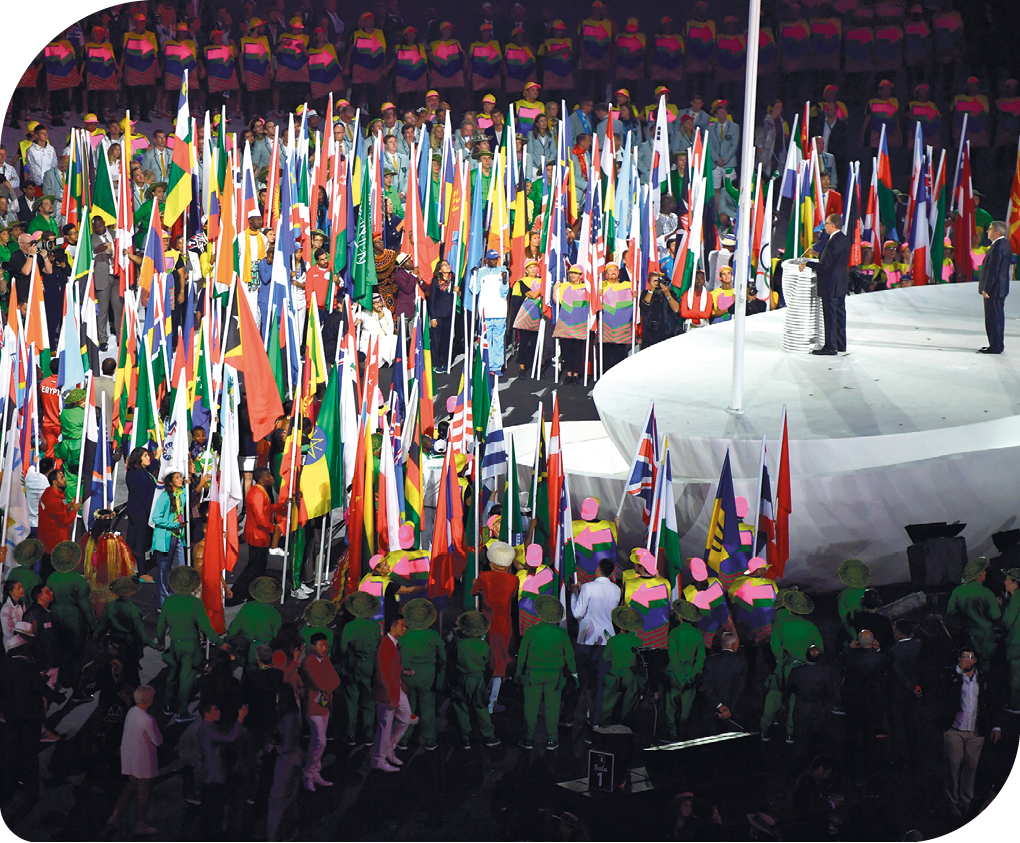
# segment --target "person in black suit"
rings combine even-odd
[[[817,293],[822,300],[825,338],[822,348],[813,350],[811,354],[829,356],[846,351],[846,320],[845,301],[849,286],[850,241],[842,231],[843,220],[840,214],[832,214],[825,220],[825,232],[828,238],[818,261],[801,260],[817,272]]]
[[[701,697],[705,707],[706,731],[711,734],[734,730],[740,721],[740,701],[746,686],[748,668],[747,659],[738,655],[740,640],[735,632],[724,632],[721,636],[721,651],[712,655],[706,660],[702,677]]]
[[[914,623],[905,619],[899,619],[892,625],[896,643],[889,649],[890,667],[890,681],[889,690],[890,716],[895,764],[913,766],[918,762],[917,722],[918,702],[923,693],[921,682],[921,663],[923,644],[921,639],[913,637]]]
[[[832,667],[820,663],[821,651],[816,645],[806,651],[806,662],[792,669],[787,684],[788,693],[797,696],[793,714],[794,722],[794,740],[797,756],[797,766],[801,766],[817,753],[825,737],[833,703],[835,681]]]
[[[1007,227],[1004,222],[996,221],[989,226],[989,235],[992,239],[992,243],[982,264],[979,277],[979,291],[983,297],[984,303],[985,326],[989,345],[980,349],[978,353],[991,354],[1001,354],[1004,349],[1004,301],[1009,292],[1009,278],[1011,265],[1015,260],[1007,236]]]
[[[880,646],[870,631],[863,631],[841,656],[844,661],[843,701],[846,711],[844,761],[848,770],[855,771],[859,756],[858,752],[863,749],[863,757],[870,764],[876,756],[877,745],[876,736],[884,732],[885,706],[887,695],[887,679],[888,655],[880,650]]]
[[[853,616],[853,624],[857,634],[865,630],[870,631],[881,647],[887,649],[892,647],[895,642],[892,623],[888,618],[878,612],[882,605],[882,599],[876,589],[868,588],[861,600],[861,609]]]

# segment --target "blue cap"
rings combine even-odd
[[[490,249],[485,254],[485,260],[499,260],[499,254],[494,250]]]

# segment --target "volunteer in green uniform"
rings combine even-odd
[[[437,616],[437,611],[429,599],[417,598],[408,602],[402,610],[407,630],[398,642],[402,665],[406,669],[413,669],[414,673],[406,677],[408,703],[411,711],[419,717],[422,737],[426,750],[435,750],[437,745],[435,703],[437,691],[442,690],[446,669],[446,653],[444,644],[438,633],[431,627]],[[408,748],[410,734],[416,724],[411,722],[397,746],[402,749]]]
[[[635,632],[643,628],[643,618],[636,610],[625,606],[618,606],[612,610],[612,622],[618,631],[606,643],[602,658],[611,665],[604,679],[605,688],[599,722],[602,727],[626,721],[636,709],[641,691],[645,683],[645,677],[637,672],[639,665],[638,651],[644,646]],[[622,699],[620,718],[613,718],[614,710]]]
[[[483,640],[490,627],[490,622],[481,612],[469,611],[461,614],[458,618],[456,626],[459,635],[453,646],[450,696],[463,748],[470,749],[470,737],[473,719],[487,746],[498,746],[501,742],[495,735],[488,708],[485,673],[489,666],[491,651],[489,644]]]
[[[963,640],[970,640],[978,658],[978,671],[984,673],[990,672],[992,659],[996,651],[995,622],[1000,621],[1002,614],[993,592],[983,585],[987,575],[987,558],[980,557],[975,560],[968,562],[963,571],[962,584],[954,589],[949,599],[948,615],[961,617]]]
[[[372,678],[377,652],[381,638],[380,624],[371,618],[380,611],[381,602],[379,597],[359,590],[348,596],[344,605],[355,618],[344,626],[340,641],[341,664],[341,674],[347,705],[347,728],[346,743],[350,746],[356,746],[358,742],[357,732],[360,719],[360,740],[366,747],[374,743],[376,707],[372,692]]]
[[[558,725],[561,693],[565,683],[563,668],[567,668],[577,687],[579,683],[573,648],[566,630],[558,625],[564,614],[564,608],[558,599],[549,594],[540,594],[535,598],[534,605],[539,622],[527,629],[520,643],[516,681],[523,683],[525,733],[520,745],[523,749],[532,750],[540,705],[544,702],[547,748],[552,751],[558,747]]]
[[[19,567],[12,569],[8,574],[8,579],[22,584],[25,595],[30,595],[34,586],[42,584],[42,579],[33,567],[41,560],[44,553],[43,543],[38,538],[30,538],[22,541],[14,549],[14,560]]]
[[[140,663],[146,646],[158,649],[160,644],[145,631],[140,609],[129,599],[142,588],[141,583],[128,575],[115,579],[108,588],[117,598],[105,607],[99,626],[100,633],[109,633],[111,640],[119,645],[121,659],[127,671],[133,675],[134,681],[138,682]]]
[[[282,619],[278,610],[274,604],[279,601],[281,594],[281,587],[274,579],[267,576],[259,576],[249,584],[249,593],[253,600],[243,604],[227,630],[227,639],[234,641],[239,636],[242,640],[238,654],[243,665],[245,675],[257,670],[256,648],[262,644],[269,644],[276,636],[282,625]]]
[[[318,632],[326,635],[327,645],[327,652],[333,657],[335,653],[335,634],[330,625],[335,619],[337,612],[336,604],[329,600],[319,599],[311,602],[305,609],[303,613],[304,626],[300,628],[299,633],[305,645],[306,652],[311,650],[311,637]]]
[[[818,628],[805,617],[814,610],[814,602],[808,595],[798,591],[790,591],[782,599],[791,614],[782,622],[778,633],[774,622],[772,634],[773,652],[777,658],[776,668],[766,681],[767,692],[760,727],[763,742],[769,740],[768,731],[784,704],[788,702],[788,712],[786,728],[788,742],[792,741],[795,698],[786,694],[786,682],[793,668],[805,662],[806,652],[812,645],[824,652],[824,645]]]
[[[1005,710],[1012,714],[1020,714],[1020,597],[1017,593],[1020,582],[1020,567],[1002,570],[1006,574],[1005,587],[1009,595],[1003,614],[1003,623],[1006,632],[1005,636],[1006,656],[1009,679],[1010,695]]]
[[[168,578],[169,586],[174,593],[165,600],[157,622],[156,639],[161,643],[169,633],[170,643],[162,658],[170,667],[166,682],[166,694],[165,713],[176,714],[177,722],[186,723],[196,718],[188,709],[191,693],[197,680],[203,657],[200,639],[201,634],[220,645],[225,646],[222,637],[213,630],[203,603],[194,593],[201,584],[201,574],[190,566],[178,566],[171,571]]]
[[[675,741],[689,718],[696,693],[696,686],[703,670],[706,656],[703,636],[696,624],[702,617],[701,609],[687,600],[677,600],[672,603],[672,609],[681,622],[669,633],[667,646],[669,657],[666,673],[668,686],[665,703],[666,711],[666,733],[668,741]]]
[[[871,572],[869,567],[859,559],[846,559],[840,565],[838,571],[839,579],[847,586],[837,597],[837,609],[842,629],[840,644],[856,640],[857,633],[854,626],[854,617],[861,609],[861,601],[871,579]]]
[[[54,594],[54,601],[50,609],[62,645],[66,675],[73,690],[72,701],[79,702],[92,698],[81,689],[82,669],[89,634],[96,631],[98,624],[90,602],[90,587],[86,579],[76,571],[82,556],[81,548],[75,542],[63,541],[56,546],[51,555],[51,561],[54,571],[48,578],[46,584]]]

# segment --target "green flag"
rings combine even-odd
[[[520,498],[517,463],[515,453],[513,437],[509,435],[510,443],[510,448],[508,456],[508,470],[502,505],[502,513],[500,531],[500,540],[512,545],[518,545],[523,542],[524,538],[520,505]]]
[[[281,402],[287,401],[287,387],[279,338],[279,318],[274,318],[271,325],[267,352],[271,371],[279,391]]]
[[[488,374],[488,370],[482,358],[480,343],[476,348],[472,377],[471,394],[473,419],[475,435],[480,442],[484,442],[492,400]]]
[[[317,421],[318,426],[322,429],[326,437],[325,456],[330,479],[331,501],[331,509],[343,507],[345,485],[343,481],[343,460],[342,433],[340,411],[340,382],[342,378],[340,368],[333,366],[323,398]]]
[[[358,213],[354,254],[353,280],[354,284],[354,300],[371,311],[373,290],[377,283],[373,243],[370,227],[371,223],[371,214],[369,196],[369,178],[362,178],[361,202]]]
[[[92,196],[91,216],[100,216],[108,226],[116,228],[117,218],[117,202],[114,194],[112,181],[106,155],[100,154],[98,158],[95,186]]]

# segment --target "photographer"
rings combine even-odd
[[[7,266],[7,270],[14,281],[19,304],[27,303],[31,284],[33,262],[32,257],[38,255],[40,271],[45,274],[53,271],[49,256],[38,249],[39,240],[28,234],[22,234],[18,239],[18,250],[13,252]]]
[[[38,244],[38,253],[42,261],[40,267],[49,338],[51,343],[50,348],[56,349],[63,321],[65,290],[70,270],[66,262],[66,256],[63,250],[57,251],[56,238],[52,232],[43,232]]]
[[[680,318],[679,320],[680,303],[674,295],[669,282],[659,271],[649,272],[646,290],[641,300],[640,307],[643,330],[641,348],[647,348],[679,333]]]

